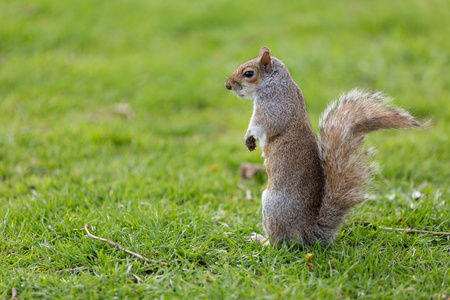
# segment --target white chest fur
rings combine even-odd
[[[252,136],[258,141],[260,146],[262,150],[262,155],[264,158],[264,146],[266,142],[266,134],[263,128],[259,123],[256,114],[257,109],[256,108],[257,103],[257,99],[255,96],[254,101],[254,107],[253,112],[247,132],[246,137]]]

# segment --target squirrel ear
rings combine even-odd
[[[259,56],[262,56],[265,52],[269,52],[270,55],[270,51],[268,47],[265,46],[261,48],[260,51]]]
[[[260,66],[268,72],[272,71],[271,70],[271,61],[270,50],[266,47],[262,47],[260,51]]]

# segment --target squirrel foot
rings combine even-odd
[[[250,136],[246,138],[245,142],[246,146],[249,150],[250,151],[252,151],[256,149],[256,140],[254,136]]]
[[[248,238],[247,239],[248,242],[255,242],[259,245],[265,246],[269,246],[270,244],[270,240],[267,238],[261,235],[256,233],[252,233],[252,234],[253,235]]]

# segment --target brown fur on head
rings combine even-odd
[[[267,47],[262,47],[259,56],[240,65],[230,76],[225,83],[225,87],[229,90],[233,91],[237,95],[242,98],[251,100],[254,98],[253,95],[257,86],[261,83],[265,76],[271,73],[272,69],[270,51]]]

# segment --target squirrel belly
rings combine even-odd
[[[326,243],[331,242],[352,208],[364,200],[364,192],[373,172],[373,165],[369,164],[369,154],[363,147],[364,137],[367,133],[381,129],[417,127],[421,125],[409,113],[401,109],[385,105],[389,100],[378,92],[372,93],[353,90],[328,106],[320,120],[319,140],[316,139],[309,120],[303,95],[287,69],[279,59],[271,56],[268,48],[262,47],[258,57],[244,63],[237,68],[225,83],[225,87],[243,98],[254,99],[254,111],[245,138],[247,148],[251,151],[256,148],[256,141],[260,142],[265,158],[266,171],[268,175],[268,185],[262,196],[263,227],[271,242],[279,246],[283,242],[313,243],[317,242]],[[258,241],[265,240],[259,235]]]
[[[262,196],[263,228],[273,242],[291,241],[313,243],[317,240],[314,231],[316,219],[320,210],[325,187],[325,175],[316,141],[312,132],[309,140],[306,136],[299,135],[300,131],[296,131],[296,137],[290,134],[278,137],[273,143],[269,140],[265,147],[266,159],[265,163],[268,176],[268,185]]]

